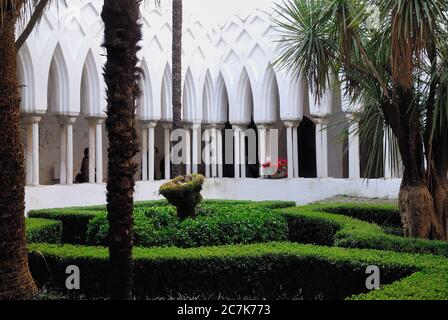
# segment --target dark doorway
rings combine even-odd
[[[316,126],[311,120],[306,117],[304,117],[298,129],[299,156],[299,173],[300,177],[305,178],[317,178],[316,157]]]

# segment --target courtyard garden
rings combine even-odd
[[[177,219],[176,208],[164,201],[137,202],[134,211],[134,274],[133,291],[136,299],[174,299],[178,298],[235,299],[362,300],[383,299],[448,299],[448,242],[403,238],[397,205],[341,202],[318,203],[298,207],[294,203],[277,201],[263,202],[205,200],[197,207],[197,218]],[[107,297],[109,280],[107,240],[108,226],[105,206],[31,211],[26,222],[30,269],[38,285],[49,291],[79,299],[100,299]],[[67,268],[70,264],[80,268],[80,289],[74,294],[66,290]],[[366,267],[376,265],[381,271],[381,289],[371,291],[366,288]]]

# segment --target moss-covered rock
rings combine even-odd
[[[203,185],[205,181],[205,177],[199,174],[192,174],[194,175],[180,176],[162,185],[159,190],[159,193],[166,198],[169,202],[171,204],[177,208],[177,214],[180,219],[183,220],[187,218],[196,218],[196,207],[203,199],[200,193],[202,190]]]

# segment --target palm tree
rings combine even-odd
[[[28,264],[25,233],[24,194],[25,195],[24,151],[20,138],[20,131],[19,122],[20,112],[19,107],[21,98],[18,89],[19,85],[17,77],[17,52],[20,45],[24,43],[38,21],[49,1],[45,0],[1,0],[0,5],[0,152],[0,201],[0,299],[29,299],[37,293],[37,288],[30,273]],[[16,45],[15,32],[19,18],[25,21],[28,14],[32,16],[20,38],[20,44]]]
[[[448,0],[287,0],[277,8],[278,18],[276,23],[283,36],[279,39],[281,49],[277,64],[305,77],[317,100],[328,87],[329,77],[339,75],[349,97],[364,106],[357,116],[362,125],[359,132],[361,138],[371,134],[370,139],[378,144],[384,141],[378,136],[386,130],[391,145],[395,146],[403,161],[404,171],[398,202],[406,236],[446,240],[448,235],[448,114],[447,110],[448,80],[447,12]],[[372,7],[378,12],[378,22],[373,28],[371,24]],[[382,147],[375,146],[371,150],[377,157]]]
[[[172,130],[182,129],[182,56],[182,34],[183,12],[183,7],[182,0],[173,0],[172,7],[172,86],[173,122],[173,126]],[[182,175],[182,166],[179,164],[172,164],[172,175],[175,177]]]
[[[135,117],[136,101],[139,94],[138,83],[139,74],[137,53],[140,48],[138,44],[142,37],[139,11],[141,0],[104,0],[103,10],[101,15],[105,25],[105,34],[104,47],[107,52],[107,61],[104,68],[104,76],[107,89],[107,114],[106,127],[109,139],[108,160],[107,203],[109,230],[110,297],[115,300],[128,300],[132,298],[133,261],[132,257],[133,239],[133,195],[135,183],[134,176],[137,170],[137,165],[133,159],[139,151],[139,144],[135,127],[136,123]]]

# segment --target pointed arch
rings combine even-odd
[[[47,88],[48,92],[47,96],[49,109],[50,111],[63,114],[69,112],[69,78],[67,66],[60,45],[58,44],[55,49],[52,59],[49,71],[48,84]]]
[[[188,68],[186,74],[184,82],[183,97],[183,117],[184,121],[188,121],[199,120],[195,119],[196,97],[196,92],[193,75],[190,68]]]
[[[138,107],[138,114],[141,119],[151,119],[154,114],[153,96],[152,84],[149,69],[147,64],[145,58],[143,58],[141,63],[141,67],[142,73],[140,80],[140,87],[141,93],[139,102]]]
[[[205,78],[204,86],[203,91],[203,117],[205,122],[208,123],[213,123],[215,119],[215,115],[213,101],[213,84],[210,72],[208,69]]]
[[[97,70],[97,66],[92,52],[93,51],[89,50],[83,68],[81,83],[81,111],[84,115],[89,116],[97,116],[101,114],[101,105],[100,101],[101,97],[100,90],[100,81]]]
[[[228,92],[224,78],[221,72],[218,77],[218,79],[216,87],[215,97],[216,101],[215,103],[217,115],[218,122],[220,122],[225,123],[228,119],[228,115],[229,101]]]
[[[17,69],[19,84],[21,91],[21,104],[20,106],[21,112],[32,112],[35,107],[35,83],[33,65],[31,56],[28,48],[26,44],[24,44],[18,54],[17,65]]]
[[[172,121],[173,116],[172,113],[172,74],[171,69],[169,64],[167,63],[164,70],[162,81],[161,96],[162,118],[163,121]]]
[[[236,105],[233,110],[230,110],[230,118],[237,117],[230,123],[250,123],[253,109],[253,92],[250,80],[246,68],[243,68],[238,82],[237,91],[237,101]]]
[[[266,71],[263,81],[262,86],[261,97],[260,104],[261,110],[256,110],[254,115],[260,115],[262,122],[268,123],[277,121],[280,111],[279,88],[277,78],[275,73],[272,67],[269,67]]]

